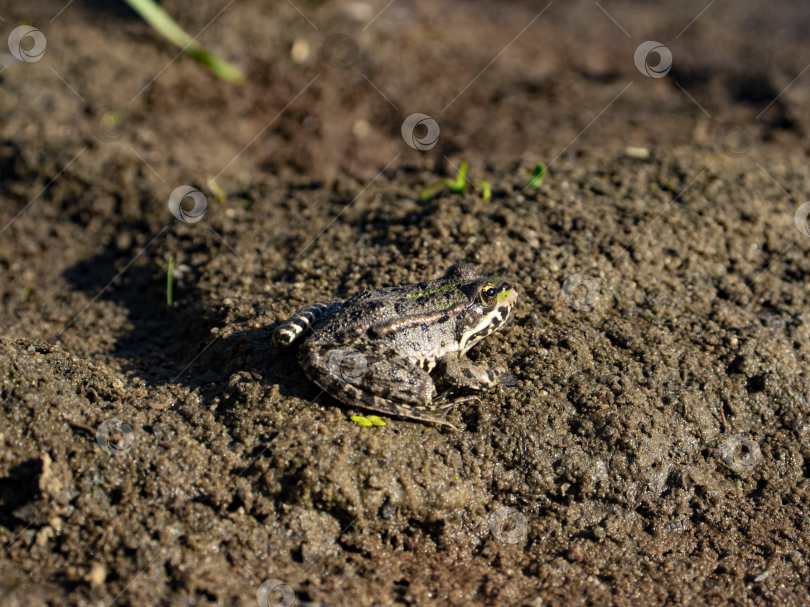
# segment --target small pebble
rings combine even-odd
[[[309,45],[306,40],[299,38],[293,42],[290,54],[292,61],[297,64],[302,64],[308,59],[310,52]]]
[[[754,582],[758,583],[763,581],[770,575],[770,571],[766,571],[754,578]]]
[[[106,579],[106,570],[103,564],[97,563],[93,563],[89,572],[84,579],[93,587],[98,587],[102,585]]]
[[[643,160],[649,158],[650,154],[646,148],[628,146],[625,151],[625,155],[631,158]]]

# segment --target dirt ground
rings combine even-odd
[[[304,605],[319,606],[810,605],[810,239],[800,211],[810,189],[810,38],[810,6],[795,2],[468,2],[431,0],[166,2],[162,5],[199,42],[246,73],[242,86],[222,81],[165,41],[121,2],[8,2],[0,10],[0,34],[31,24],[48,40],[41,60],[24,62],[3,51],[0,63],[0,605]],[[388,418],[384,427],[363,428],[348,418],[364,412],[341,405],[308,380],[290,353],[270,346],[275,325],[309,302],[434,278],[458,260],[521,285],[513,321],[468,354],[479,363],[508,366],[519,382],[460,406],[448,416],[460,431]],[[432,117],[441,129],[436,147],[422,151],[406,145],[400,126],[414,112]],[[170,194],[184,184],[201,190],[208,202],[198,222],[178,222],[167,207]],[[633,55],[644,41],[657,41],[672,53],[672,69],[661,78],[645,75]],[[420,200],[422,190],[464,163],[476,188]],[[358,57],[322,54],[324,40],[339,32],[357,43]],[[549,165],[541,185],[526,187],[537,162]],[[174,302],[166,303],[170,259]],[[492,199],[483,200],[480,179],[491,185]]]

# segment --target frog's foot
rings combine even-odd
[[[477,365],[467,360],[462,360],[453,356],[447,356],[440,361],[439,370],[442,380],[453,386],[475,390],[484,390],[492,388],[497,385],[512,386],[516,384],[516,378],[507,370],[502,368],[490,369],[483,365]]]
[[[463,403],[467,403],[473,401],[480,401],[480,398],[478,394],[458,394],[458,389],[450,389],[441,394],[433,402],[433,406],[442,407],[442,410],[447,411],[454,409]]]
[[[314,303],[299,310],[274,330],[272,337],[272,345],[275,347],[288,346],[308,333],[313,325],[334,310],[336,306],[342,303],[339,299],[331,301],[323,301]]]
[[[451,389],[447,390],[434,399],[433,403],[437,405],[442,405],[450,407],[454,407],[462,403],[469,402],[475,400],[481,400],[477,394],[467,394],[457,395],[455,387]]]
[[[366,408],[396,416],[453,426],[443,418],[454,405],[444,403],[435,405],[432,401],[436,394],[435,384],[429,374],[402,357],[383,355],[373,352],[362,352],[350,347],[328,349],[302,350],[299,359],[308,377],[331,395],[346,404]]]

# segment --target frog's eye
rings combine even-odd
[[[497,293],[497,288],[491,282],[483,287],[480,296],[481,301],[485,306],[489,306],[494,304]]]

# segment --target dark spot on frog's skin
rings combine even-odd
[[[461,373],[466,377],[470,379],[474,379],[474,376],[470,370],[466,368],[461,368]]]
[[[501,318],[501,319],[505,319],[508,314],[509,310],[506,306],[502,306],[498,308],[498,313],[500,314]]]

